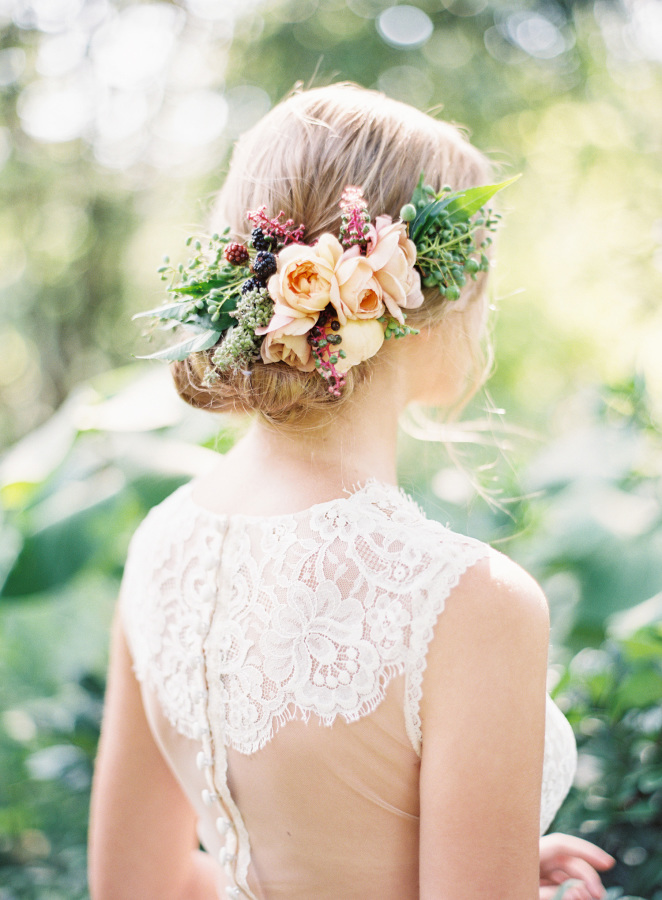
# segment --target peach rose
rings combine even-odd
[[[281,361],[301,371],[307,372],[312,371],[315,367],[307,337],[307,333],[317,320],[317,316],[293,317],[287,324],[267,332],[261,345],[261,355],[264,362],[269,363]]]
[[[375,277],[382,289],[384,302],[390,314],[400,322],[404,322],[402,308],[417,308],[423,303],[423,297],[420,287],[420,275],[414,268],[416,260],[416,249],[414,244],[407,236],[406,225],[400,221],[393,223],[390,216],[384,215],[376,219],[370,235],[371,245],[366,258],[370,263],[375,273]]]
[[[342,254],[335,267],[335,278],[336,284],[332,286],[331,302],[336,310],[341,324],[345,324],[348,319],[364,319],[377,318],[384,313],[384,303],[382,297],[382,288],[375,276],[374,270],[367,258],[361,255],[357,245]]]
[[[348,320],[336,333],[343,339],[336,349],[344,351],[345,357],[339,357],[335,367],[339,373],[344,374],[353,366],[375,355],[379,350],[384,340],[384,330],[382,324],[373,318]]]
[[[336,288],[335,267],[344,252],[341,243],[332,235],[324,233],[314,247],[292,244],[280,251],[277,257],[278,272],[269,278],[268,290],[275,303],[275,311],[284,315],[290,315],[294,317],[305,317],[313,313],[319,313],[331,300],[332,286]]]

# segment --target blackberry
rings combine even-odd
[[[265,235],[261,228],[257,227],[252,230],[251,238],[252,244],[256,251],[264,251],[268,252],[276,249],[277,243],[276,239],[270,235]]]
[[[232,242],[225,247],[224,254],[225,258],[230,264],[238,266],[245,266],[249,260],[249,253],[247,247],[237,242]]]
[[[242,295],[247,293],[261,288],[262,286],[259,280],[255,278],[248,278],[243,284],[241,290]]]
[[[256,276],[263,280],[276,273],[277,268],[276,258],[272,252],[259,251],[253,263],[253,271]]]

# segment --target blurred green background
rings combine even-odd
[[[185,261],[185,237],[203,225],[234,139],[294,86],[354,80],[462,124],[505,175],[524,174],[503,196],[504,219],[494,280],[497,369],[488,389],[467,410],[469,425],[450,454],[444,443],[415,440],[421,426],[413,417],[402,440],[401,479],[430,515],[495,544],[531,569],[549,594],[553,620],[552,687],[579,737],[578,779],[554,826],[596,841],[618,857],[608,896],[662,900],[662,329],[662,3],[658,0],[419,0],[405,5],[383,0],[189,0],[180,3],[107,0],[0,0],[0,561],[0,900],[77,900],[85,897],[85,835],[89,787],[102,703],[108,627],[130,533],[149,508],[231,445],[239,424],[188,410],[174,395],[165,366],[131,361],[144,348],[132,314],[160,303],[162,286],[155,272],[164,253]]]

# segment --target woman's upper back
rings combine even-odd
[[[294,514],[268,517],[219,515],[194,503],[190,486],[183,487],[149,515],[132,542],[122,595],[123,619],[151,723],[200,816],[202,841],[224,862],[229,896],[265,897],[418,897],[419,763],[421,744],[420,704],[426,657],[440,612],[465,571],[491,552],[487,546],[426,519],[414,503],[395,488],[371,481],[355,493]],[[569,786],[574,762],[572,739],[565,721],[552,704],[548,712],[542,820],[546,828]]]

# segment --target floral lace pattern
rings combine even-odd
[[[405,725],[414,750],[421,755],[420,705],[426,654],[438,616],[463,573],[490,551],[487,546],[427,519],[414,502],[395,488],[371,481],[353,494],[292,515],[261,517],[218,515],[195,504],[187,484],[148,515],[132,541],[123,587],[122,613],[137,676],[153,688],[168,720],[184,736],[199,739],[201,702],[206,720],[219,738],[214,743],[218,772],[224,772],[226,747],[250,755],[266,745],[284,722],[316,716],[326,725],[341,717],[349,723],[367,715],[379,704],[392,677],[405,675]],[[568,790],[574,770],[574,741],[566,720],[551,703],[555,712],[548,712],[541,822],[546,829]],[[238,820],[239,843],[234,882],[244,888],[249,859],[247,836]],[[226,785],[216,785],[226,807],[232,803]]]

